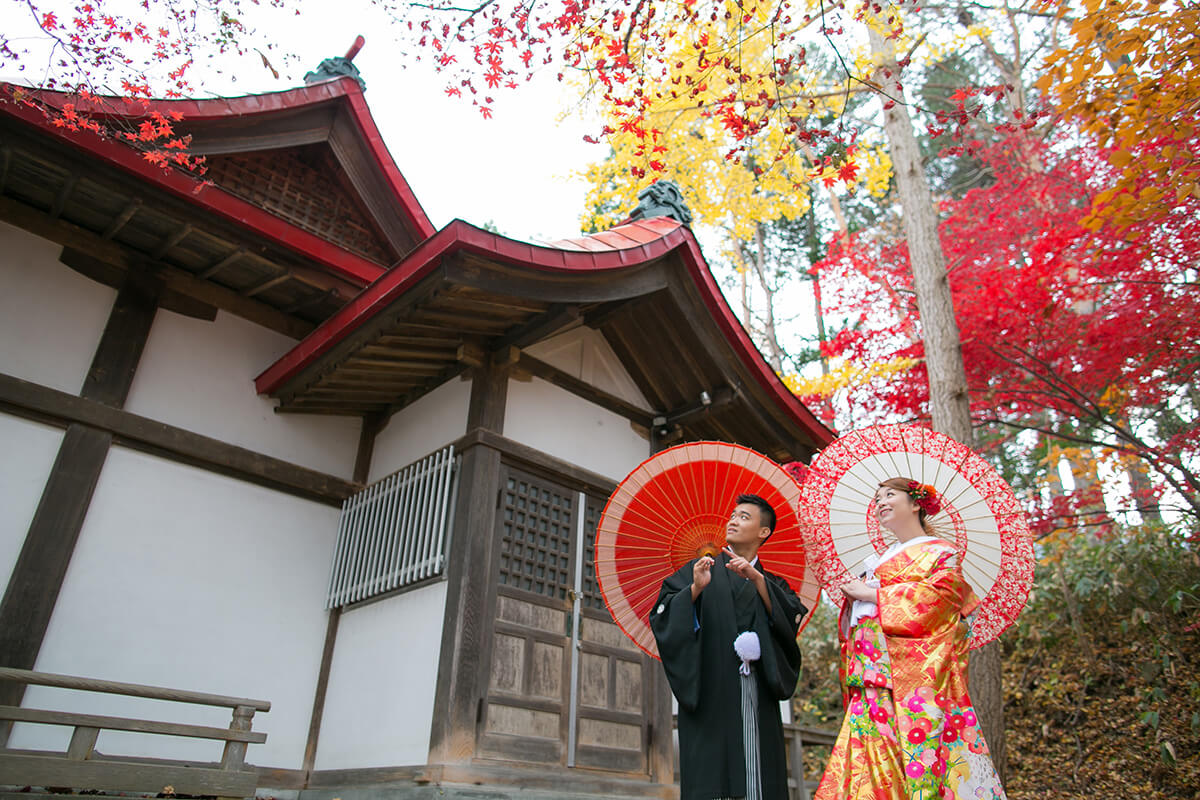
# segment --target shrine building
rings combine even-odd
[[[645,205],[613,230],[542,244],[515,241],[458,220],[435,230],[383,142],[356,76],[320,72],[290,91],[233,98],[152,102],[207,160],[207,175],[158,168],[123,141],[61,127],[0,84],[0,571],[6,586],[0,613],[0,667],[156,689],[79,691],[58,678],[0,680],[4,715],[0,776],[64,776],[111,774],[177,775],[176,791],[221,764],[251,776],[259,796],[313,798],[502,796],[675,797],[670,691],[660,665],[632,645],[608,615],[594,577],[591,543],[598,517],[616,483],[653,452],[678,442],[711,439],[740,443],[780,461],[807,460],[833,436],[781,383],[730,311],[686,222]],[[163,720],[189,733],[169,735],[102,718]],[[183,692],[224,696],[226,708],[171,701]],[[146,110],[108,111],[110,125],[135,124]],[[203,738],[210,729],[234,729],[224,742]]]

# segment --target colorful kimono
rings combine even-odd
[[[940,539],[926,537],[895,545],[879,561],[872,576],[879,582],[877,606],[844,602],[839,622],[842,657],[840,669],[847,713],[814,800],[930,800],[941,798],[1001,800],[1005,797],[978,726],[967,685],[968,650],[967,629],[962,619],[978,604],[973,592],[964,581],[953,546]],[[852,605],[869,614],[851,625]]]

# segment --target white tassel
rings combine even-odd
[[[752,631],[747,631],[738,635],[733,643],[735,652],[742,661],[739,672],[744,675],[750,675],[750,662],[758,660],[761,656],[761,645],[758,635]]]

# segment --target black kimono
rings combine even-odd
[[[787,766],[779,702],[791,698],[799,676],[801,654],[796,640],[799,624],[807,610],[784,580],[768,572],[759,561],[757,568],[764,575],[773,610],[768,614],[752,583],[725,568],[730,556],[722,552],[711,568],[711,581],[692,604],[693,560],[665,580],[649,619],[671,688],[677,700],[681,787],[681,800],[706,800],[746,796],[746,771],[743,742],[740,661],[733,644],[738,634],[749,629],[758,634],[762,657],[751,665],[757,687],[761,786],[764,799],[787,798]]]

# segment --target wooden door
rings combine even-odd
[[[575,491],[506,465],[502,476],[497,531],[499,550],[495,626],[487,692],[481,713],[477,755],[481,757],[607,770],[643,775],[648,771],[650,702],[645,693],[657,664],[635,647],[611,619],[597,584],[592,558],[595,529],[606,499]]]
[[[605,502],[604,498],[586,497],[585,502],[585,540],[579,609],[579,632],[576,654],[578,661],[577,699],[574,713],[573,765],[643,774],[647,773],[651,705],[646,689],[653,685],[650,672],[659,666],[638,649],[613,621],[605,605],[596,579],[593,559],[595,531]]]
[[[495,624],[487,693],[480,720],[477,755],[527,763],[565,764],[569,704],[571,593],[574,585],[577,493],[551,482],[506,466],[502,472],[497,529],[499,555]]]

